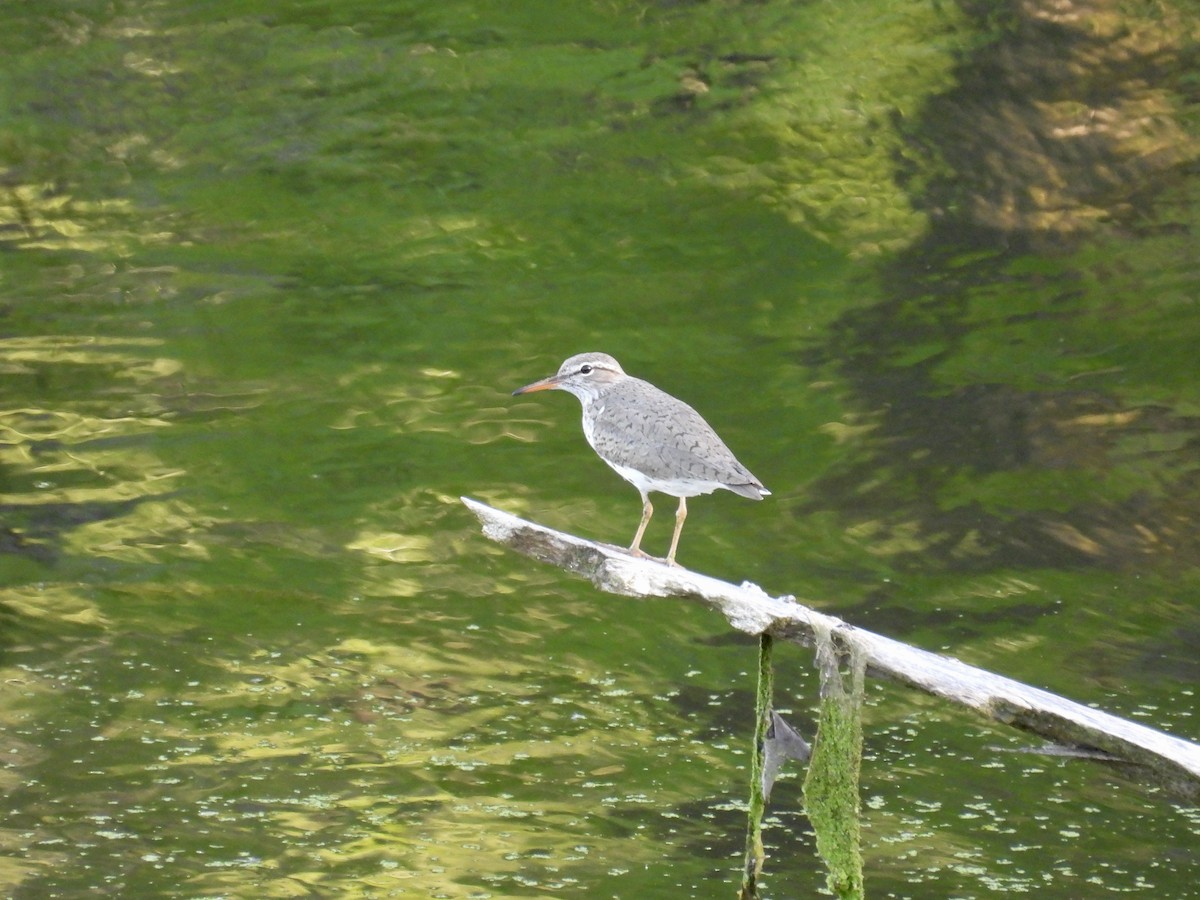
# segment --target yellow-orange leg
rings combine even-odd
[[[630,548],[630,552],[636,556],[646,556],[647,554],[640,550],[640,544],[646,528],[653,513],[653,507],[648,498],[648,494],[642,492],[643,506],[643,513],[642,518]]]
[[[667,559],[668,565],[677,565],[675,562],[675,556],[678,543],[682,528],[687,515],[686,498],[680,496],[680,500],[676,515],[676,523]]]

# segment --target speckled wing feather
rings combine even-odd
[[[742,465],[706,421],[690,406],[640,379],[628,378],[613,387],[593,408],[591,443],[601,457],[618,466],[635,469],[652,480],[668,484],[677,483],[683,478],[713,485],[705,493],[720,486],[752,499],[760,499],[766,492],[759,481]]]

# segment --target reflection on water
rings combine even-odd
[[[353,638],[323,649],[305,640],[274,650],[247,648],[244,656],[230,656],[212,641],[202,641],[181,666],[177,640],[158,647],[130,638],[84,648],[69,661],[27,664],[16,681],[27,696],[42,675],[57,670],[64,699],[53,737],[19,716],[8,731],[13,745],[29,748],[19,765],[70,765],[74,800],[65,815],[35,782],[21,785],[14,796],[23,813],[9,820],[30,860],[44,867],[62,863],[60,845],[69,840],[77,865],[103,867],[131,889],[155,890],[188,882],[196,892],[221,891],[226,867],[252,868],[262,889],[311,878],[320,883],[362,878],[381,887],[404,881],[434,891],[447,870],[473,872],[486,883],[551,887],[564,876],[573,882],[613,866],[643,865],[654,859],[655,849],[625,847],[618,861],[606,847],[612,832],[604,817],[664,800],[667,795],[686,796],[699,773],[726,765],[725,755],[662,732],[655,722],[666,699],[633,701],[608,673],[540,665],[536,657],[486,652],[497,633],[470,627],[438,648]],[[668,787],[627,769],[629,756],[657,757],[669,741],[680,783]],[[43,881],[49,890],[74,890],[89,883],[85,872],[68,867]],[[156,813],[165,804],[176,810],[176,827],[163,831]],[[483,848],[493,853],[485,870],[476,865]]]
[[[1177,170],[1200,157],[1200,140],[1179,121],[1177,88],[1191,66],[1188,39],[1195,34],[1184,9],[1164,8],[1139,16],[1108,0],[1029,0],[1013,4],[1002,14],[1011,17],[989,46],[979,50],[959,73],[956,87],[933,99],[925,113],[919,143],[945,165],[945,175],[932,182],[925,199],[935,219],[1022,235],[1037,241],[1108,228],[1116,221],[1139,230],[1149,225],[1142,212],[1146,196]],[[996,14],[992,7],[967,5],[970,13],[989,21]]]
[[[1199,438],[1194,417],[1156,405],[1128,406],[1118,397],[1066,386],[1054,391],[1044,371],[1045,387],[1026,392],[999,385],[944,389],[938,382],[937,365],[878,368],[875,356],[867,369],[850,374],[864,385],[863,395],[878,405],[869,435],[856,442],[856,450],[872,448],[820,491],[839,496],[861,484],[855,502],[864,511],[887,511],[854,526],[853,535],[870,541],[873,551],[938,557],[947,565],[986,570],[998,565],[1049,566],[1101,565],[1121,568],[1155,555],[1200,563],[1194,518],[1194,445]],[[898,305],[873,310],[901,340],[915,331],[903,323],[908,313]],[[938,363],[961,352],[952,337]],[[895,462],[880,464],[879,451]]]
[[[574,349],[610,348],[724,423],[731,445],[753,447],[777,496],[751,510],[716,497],[692,513],[697,567],[803,595],[847,618],[1183,734],[1195,734],[1197,532],[1193,123],[1186,117],[1196,37],[1173,4],[803,4],[386,4],[357,0],[248,15],[232,4],[13,5],[1,35],[9,113],[0,140],[0,732],[0,887],[13,896],[295,895],[708,897],[738,877],[751,710],[754,648],[705,609],[608,597],[487,543],[456,499],[463,493],[599,539],[628,537],[637,509],[626,485],[587,455],[570,409],[513,401],[516,374]],[[926,898],[1000,893],[1196,895],[1195,816],[1097,766],[1010,752],[1024,740],[895,689],[872,685],[863,766],[868,890],[881,896]],[[799,800],[799,772],[786,772],[771,797],[768,895],[807,896],[824,877]],[[806,651],[777,652],[779,705],[809,727],[817,689]]]
[[[174,234],[135,232],[143,220],[134,204],[126,199],[84,200],[63,192],[59,185],[47,184],[9,184],[0,195],[0,245],[22,250],[72,250],[84,252],[117,252],[125,256],[137,245],[174,240]]]
[[[101,538],[91,552],[117,549],[124,541],[157,529],[158,514],[138,509],[144,502],[173,492],[183,471],[158,459],[152,448],[154,433],[171,426],[159,397],[160,386],[179,372],[178,361],[149,356],[162,342],[153,340],[35,336],[0,340],[0,350],[6,358],[6,376],[29,383],[28,406],[0,411],[0,464],[6,472],[4,497],[1,503],[10,554],[45,563],[53,562],[64,547],[64,539],[79,540],[89,528],[109,531],[109,537]],[[108,382],[107,399],[72,395],[76,387],[98,379]]]
[[[1195,831],[1196,809],[1163,808],[1156,801],[1130,794],[1115,795],[1110,789],[1080,780],[1081,768],[1058,758],[1026,752],[1020,738],[971,725],[959,730],[943,712],[926,709],[869,729],[867,753],[878,781],[864,785],[864,804],[880,832],[885,834],[866,870],[893,873],[909,885],[936,885],[943,877],[964,878],[983,892],[1038,893],[1078,877],[1097,893],[1177,889],[1167,868],[1147,848],[1157,839],[1171,840],[1170,834]],[[1146,851],[1122,859],[1113,851],[1121,839],[1111,828],[1113,815],[1146,829]],[[958,788],[953,794],[922,793],[918,786],[926,773],[954,782]],[[1045,849],[1066,846],[1084,840],[1092,851],[1083,856],[1064,854],[1055,859],[1039,858]],[[1037,795],[1025,795],[1014,787],[1023,780],[1041,785]],[[981,848],[995,841],[1007,847],[998,859]]]
[[[852,493],[867,521],[855,527],[876,546],[921,565],[933,556],[946,566],[985,571],[997,566],[1102,566],[1119,570],[1156,557],[1200,565],[1195,448],[1200,439],[1187,381],[1198,332],[1196,316],[1182,316],[1177,285],[1192,253],[1178,235],[1180,211],[1173,196],[1200,147],[1175,112],[1186,50],[1173,15],[1129,22],[1112,3],[1016,3],[992,44],[971,57],[954,88],[932,99],[923,116],[920,142],[948,168],[922,195],[936,215],[934,232],[882,267],[890,298],[841,318],[837,343],[815,350],[813,362],[837,368],[853,386],[862,411],[839,429],[841,437],[860,435],[857,457],[812,499],[815,507]],[[1054,256],[1040,259],[1029,251],[1050,242]]]

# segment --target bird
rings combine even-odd
[[[603,352],[587,352],[568,357],[555,374],[512,391],[514,397],[546,390],[565,390],[581,400],[582,425],[585,438],[602,460],[639,491],[643,504],[642,517],[629,550],[635,556],[653,558],[639,548],[653,509],[648,493],[658,492],[679,498],[675,526],[666,563],[673,567],[680,535],[687,513],[686,498],[725,489],[757,501],[771,492],[739,461],[703,417],[688,404],[644,380],[626,374],[616,359]]]

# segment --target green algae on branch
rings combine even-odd
[[[804,787],[805,808],[815,833],[817,850],[828,870],[827,885],[834,895],[845,900],[861,900],[865,895],[860,828],[859,780],[862,746],[861,710],[865,663],[860,654],[851,653],[850,692],[844,686],[830,632],[817,633],[817,664],[821,671],[821,703],[818,730]]]
[[[765,852],[762,841],[762,819],[765,808],[767,790],[762,777],[764,765],[765,747],[770,711],[773,704],[773,680],[772,657],[773,638],[765,632],[759,635],[758,680],[756,694],[756,722],[752,757],[746,845],[745,866],[738,900],[753,900],[758,897],[757,883],[762,871],[765,860]]]

